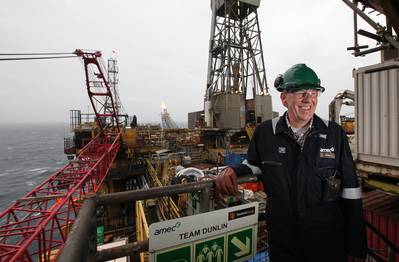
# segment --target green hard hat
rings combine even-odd
[[[275,80],[274,85],[279,92],[283,92],[285,91],[290,92],[294,92],[299,90],[308,89],[315,89],[324,92],[325,88],[320,85],[320,80],[315,72],[310,68],[305,65],[307,64],[296,64],[287,70],[283,75],[279,75]]]

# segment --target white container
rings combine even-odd
[[[398,104],[399,100],[399,60],[390,60],[382,63],[361,68],[353,71],[353,75],[355,83],[355,93],[356,97],[355,102],[356,107],[355,111],[356,117],[356,123],[357,159],[361,161],[395,167],[399,167],[399,108]]]

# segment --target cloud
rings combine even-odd
[[[164,100],[172,117],[177,121],[187,121],[187,112],[202,110],[206,81],[211,11],[209,1],[188,0],[118,1],[93,0],[87,1],[53,1],[49,0],[31,1],[14,1],[6,0],[0,10],[1,52],[20,52],[73,51],[77,48],[97,49],[110,56],[112,50],[116,50],[119,64],[120,92],[121,100],[129,114],[136,114],[141,121],[160,122],[160,102]],[[274,77],[295,63],[305,62],[316,70],[327,90],[321,98],[318,111],[322,116],[327,117],[327,105],[338,90],[353,89],[352,68],[378,62],[378,54],[362,58],[353,58],[345,49],[352,44],[352,13],[342,2],[313,0],[305,1],[269,1],[262,1],[258,11],[268,83],[271,90]],[[89,101],[85,88],[83,67],[77,59],[67,60],[58,60],[19,62],[0,62],[1,95],[0,118],[2,122],[34,122],[38,121],[69,122],[69,109],[81,109],[86,112]],[[280,104],[278,94],[272,89],[274,109],[284,111]]]

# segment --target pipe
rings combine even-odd
[[[137,200],[141,200],[161,197],[164,196],[170,196],[183,193],[187,193],[199,191],[203,190],[207,188],[213,187],[213,180],[209,180],[207,181],[203,181],[185,184],[173,185],[166,186],[153,188],[142,190],[137,190],[121,192],[98,196],[97,199],[97,205],[118,204],[132,202]],[[238,178],[238,183],[256,182],[258,180],[256,176],[246,176]]]
[[[103,250],[97,252],[96,257],[96,261],[107,261],[119,258],[128,256],[134,253],[136,253],[143,252],[148,250],[149,243],[148,239],[143,241],[138,241],[133,243],[129,243],[125,245],[112,248]]]
[[[354,53],[355,57],[360,56],[368,54],[375,52],[380,51],[384,49],[386,49],[390,46],[387,44],[383,44],[385,45],[377,46],[378,47],[368,49],[363,51],[357,52]]]
[[[359,34],[366,37],[373,39],[379,42],[382,42],[383,40],[384,39],[380,36],[376,34],[374,34],[370,32],[366,31],[362,29],[360,29],[359,31],[358,29],[358,34]]]
[[[203,181],[186,184],[175,185],[139,190],[128,191],[86,198],[70,233],[59,258],[58,261],[65,262],[83,261],[82,257],[85,252],[88,237],[93,224],[92,220],[95,214],[96,205],[117,204],[132,202],[138,200],[150,199],[165,196],[169,196],[177,194],[193,192],[211,188],[215,185],[213,180],[206,180],[208,181]],[[128,247],[118,247],[117,251],[112,251],[112,256],[120,255],[125,256],[126,252],[134,250],[141,250],[145,243],[133,243],[126,246]],[[238,183],[256,182],[259,177],[251,175],[238,178]],[[111,255],[104,251],[104,253],[99,255],[105,257]]]
[[[87,198],[84,202],[80,210],[77,218],[74,223],[71,231],[68,235],[67,241],[66,242],[57,261],[64,262],[68,262],[83,261],[82,255],[84,254],[86,245],[87,238],[89,234],[92,227],[92,219],[95,214],[96,204],[95,199]]]
[[[353,10],[353,16],[354,32],[354,45],[355,51],[359,51],[358,36],[357,31],[358,25],[357,14],[355,10]],[[358,2],[357,0],[354,0],[354,4],[357,8]]]

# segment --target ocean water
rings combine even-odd
[[[57,170],[67,164],[67,159],[63,152],[63,145],[64,137],[70,137],[69,129],[67,125],[61,124],[2,124],[0,127],[0,212],[12,204],[16,199],[25,195]]]

